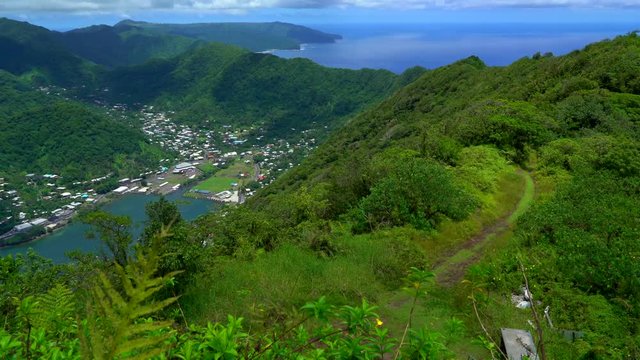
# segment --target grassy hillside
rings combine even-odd
[[[633,34],[589,46],[562,57],[537,54],[506,67],[492,68],[473,57],[427,73],[373,109],[356,116],[304,162],[264,190],[244,209],[201,218],[197,233],[215,246],[215,252],[235,258],[201,273],[185,301],[194,305],[187,308],[193,319],[218,318],[226,312],[239,313],[263,323],[252,307],[274,312],[301,304],[303,294],[325,294],[338,303],[363,296],[379,304],[399,337],[409,312],[409,299],[394,290],[411,264],[437,270],[438,279],[424,305],[415,309],[416,323],[444,334],[451,316],[462,319],[467,335],[462,342],[452,337],[450,345],[457,357],[488,357],[489,353],[469,345],[478,335],[491,342],[480,328],[468,296],[472,293],[490,337],[498,338],[499,327],[529,328],[530,312],[517,309],[510,302],[511,294],[518,294],[524,282],[519,258],[541,309],[550,304],[555,328],[580,330],[585,334],[583,339],[569,343],[558,332],[544,324],[548,358],[633,358],[639,354],[637,285],[640,269],[632,257],[639,251],[637,226],[640,136],[639,119],[640,99],[638,58],[640,38]],[[375,252],[378,246],[388,249],[382,265],[374,261],[382,255],[371,255],[373,269],[347,268],[362,262],[348,259],[361,252],[360,243],[368,243],[368,251]],[[210,286],[215,278],[252,280],[241,300],[231,300],[240,290],[226,281]],[[518,178],[516,168],[532,173],[537,196],[530,211],[517,200],[531,201],[532,185]],[[401,241],[415,260],[402,263],[395,241]],[[310,252],[328,259],[317,264],[307,259]],[[372,273],[376,276],[363,284],[354,281]],[[300,271],[283,268],[300,260]],[[225,270],[242,263],[231,275]],[[299,255],[289,247],[292,243],[299,248]],[[471,283],[459,283],[464,274]],[[334,266],[344,266],[336,276]]]

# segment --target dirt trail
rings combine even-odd
[[[533,191],[533,182],[529,174],[523,171],[518,171],[525,179],[525,186],[518,203],[512,210],[498,219],[494,223],[483,228],[481,232],[466,241],[462,244],[446,253],[434,264],[433,269],[436,275],[436,280],[439,285],[446,287],[450,287],[461,281],[469,267],[480,259],[483,255],[483,250],[484,246],[490,239],[499,237],[511,230],[511,225],[517,216],[516,212],[522,212],[528,205],[531,199],[532,195],[526,193]],[[452,261],[452,259],[461,259],[461,261]]]

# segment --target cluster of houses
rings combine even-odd
[[[140,114],[143,125],[142,130],[151,142],[176,153],[179,157],[175,159],[163,159],[160,171],[149,171],[134,179],[122,178],[113,193],[119,195],[130,193],[169,192],[177,190],[180,186],[163,180],[166,173],[185,175],[185,179],[192,179],[202,172],[196,168],[200,163],[207,162],[216,167],[223,167],[239,158],[248,164],[253,162],[253,158],[258,159],[259,171],[253,179],[264,185],[271,183],[279,174],[294,166],[316,147],[316,140],[313,136],[313,130],[297,131],[293,128],[290,134],[296,134],[300,140],[294,143],[283,140],[276,140],[268,144],[260,144],[265,142],[263,129],[253,126],[242,129],[235,129],[230,125],[223,125],[217,128],[204,129],[193,128],[187,125],[175,123],[171,118],[172,112],[155,112],[153,106],[144,106]],[[78,207],[85,203],[93,203],[103,197],[95,192],[94,187],[113,177],[113,172],[84,182],[74,182],[68,189],[56,174],[27,174],[26,183],[44,191],[39,191],[38,201],[40,210],[30,210],[18,191],[0,178],[0,198],[9,201],[16,210],[25,209],[17,212],[20,223],[14,230],[23,231],[33,226],[43,225],[52,229],[68,219]],[[112,116],[125,118],[126,106],[117,104],[110,107],[102,103],[98,103],[105,106]],[[238,202],[237,197],[224,193],[217,197],[227,202]],[[250,178],[252,173],[237,174],[241,178]],[[142,177],[153,178],[154,183],[143,181]],[[170,165],[180,158],[184,160],[171,168]],[[254,194],[247,188],[244,194],[249,196]],[[51,91],[42,87],[41,91]]]
[[[84,204],[94,204],[106,195],[100,195],[92,188],[82,190],[82,185],[90,186],[110,178],[112,174],[82,182],[74,182],[73,191],[57,184],[61,177],[54,174],[45,174],[41,176],[34,174],[27,174],[27,184],[47,191],[40,191],[39,202],[44,205],[39,208],[54,210],[26,210],[18,212],[18,224],[8,233],[0,236],[7,236],[26,231],[36,226],[43,226],[48,232],[66,223],[74,215],[76,210]],[[145,193],[149,190],[149,186],[142,186],[142,177],[133,179],[126,178],[119,180],[119,187],[112,191],[113,194],[121,195],[127,193]],[[25,205],[18,194],[18,190],[3,190],[8,185],[3,178],[0,178],[0,198],[9,199],[18,210]],[[0,220],[4,221],[11,220],[11,216]],[[141,174],[142,176],[153,172]]]
[[[157,112],[153,112],[153,106],[145,106],[141,113],[141,119],[143,122],[143,133],[150,139],[151,143],[159,145],[165,149],[173,151],[179,154],[180,158],[196,161],[200,161],[205,160],[208,151],[213,151],[214,131],[208,130],[197,130],[183,124],[177,124],[169,117],[173,113]]]
[[[300,139],[296,143],[291,143],[285,140],[277,140],[267,144],[261,145],[264,141],[264,129],[251,126],[244,128],[235,128],[231,125],[223,125],[217,128],[211,127],[206,129],[191,127],[187,125],[175,123],[172,119],[173,112],[164,112],[154,111],[154,106],[145,106],[141,112],[141,119],[143,123],[143,131],[151,141],[166,149],[174,151],[179,154],[179,158],[188,161],[178,164],[174,171],[181,174],[191,164],[208,161],[214,166],[223,167],[233,159],[242,158],[246,155],[263,155],[264,160],[259,163],[262,173],[255,179],[266,185],[274,180],[277,175],[294,166],[312,150],[317,146],[314,134],[317,130],[301,130],[291,129],[291,134]],[[233,149],[250,149],[239,153]],[[251,142],[252,146],[248,146],[247,142]]]
[[[17,189],[8,190],[9,185],[4,178],[0,178],[0,198],[10,201],[18,217],[14,219],[12,214],[1,221],[17,220],[17,224],[7,235],[27,231],[35,227],[41,226],[50,231],[66,223],[78,207],[85,203],[93,203],[100,197],[93,188],[79,190],[81,184],[92,184],[91,181],[74,183],[73,190],[59,184],[62,177],[56,174],[26,174],[26,186],[33,186],[37,194],[37,200],[40,204],[37,210],[28,208]]]
[[[254,132],[262,130],[252,126],[244,129],[235,129],[230,125],[223,125],[217,129],[211,128],[204,129],[176,123],[171,118],[172,112],[155,112],[153,106],[145,106],[141,112],[141,119],[143,123],[143,131],[152,143],[179,154],[178,159],[183,159],[190,162],[212,161],[218,165],[223,165],[227,161],[238,156],[237,152],[232,149],[247,148],[245,144]],[[263,139],[263,136],[258,136],[253,138],[257,142]]]
[[[258,164],[261,171],[257,179],[261,184],[266,185],[272,182],[283,172],[295,166],[313,150],[317,147],[315,138],[303,136],[300,140],[293,144],[283,140],[268,144],[262,147],[258,151],[254,151],[255,155],[260,156]],[[310,130],[306,130],[301,134],[308,134]]]

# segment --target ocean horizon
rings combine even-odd
[[[640,22],[636,23],[558,24],[363,24],[308,24],[311,28],[340,35],[344,38],[332,44],[304,44],[300,50],[273,50],[272,54],[285,58],[307,58],[321,65],[337,68],[360,69],[364,68],[385,69],[398,73],[415,66],[420,66],[431,69],[446,65],[471,56],[479,56],[488,66],[503,66],[508,65],[521,58],[533,55],[538,52],[561,55],[584,48],[588,44],[626,34],[640,29]]]

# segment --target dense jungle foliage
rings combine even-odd
[[[6,321],[0,336],[0,352],[14,358],[133,358],[232,359],[236,358],[335,359],[405,358],[410,359],[505,358],[499,344],[500,328],[524,328],[534,334],[540,359],[631,359],[640,357],[639,243],[640,185],[640,37],[632,33],[559,57],[537,54],[506,67],[488,67],[475,56],[424,74],[382,102],[352,118],[303,162],[242,206],[225,208],[190,223],[181,219],[175,205],[162,200],[148,206],[149,220],[141,239],[131,239],[128,219],[97,212],[84,217],[105,244],[105,252],[97,256],[74,254],[75,262],[58,267],[32,254],[0,260],[0,308]],[[511,301],[525,286],[533,295],[532,309],[518,309]],[[260,61],[278,63],[268,56]],[[577,337],[564,337],[569,329]]]
[[[384,70],[351,70],[326,68],[305,59],[285,60],[272,55],[247,52],[239,48],[220,44],[207,44],[170,60],[157,60],[138,66],[117,69],[105,75],[105,86],[111,89],[109,96],[112,100],[127,103],[152,103],[162,108],[177,111],[176,118],[181,121],[193,124],[256,126],[264,127],[270,136],[285,138],[293,132],[311,128],[335,128],[344,123],[348,116],[356,113],[418,77],[423,72],[421,68],[413,69],[400,76]]]
[[[35,90],[21,80],[1,70],[0,73],[0,174],[9,179],[24,177],[26,173],[53,173],[63,176],[67,182],[85,180],[105,175],[110,172],[120,172],[117,167],[130,167],[136,176],[145,166],[155,166],[162,155],[162,150],[149,144],[140,131],[123,122],[111,119],[98,110],[77,101],[71,101],[62,96]]]
[[[110,67],[124,66],[141,64],[153,58],[170,58],[181,54],[198,45],[198,41],[184,37],[166,34],[150,33],[138,28],[121,24],[116,26],[98,25],[54,34],[73,54],[98,64]]]

